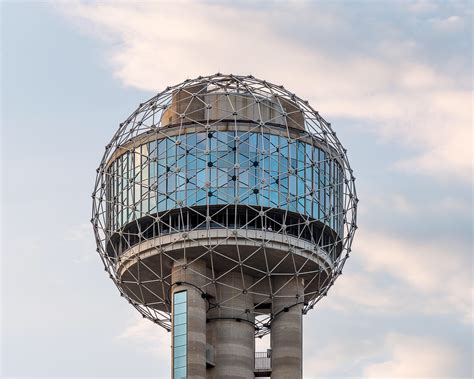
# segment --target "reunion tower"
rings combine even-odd
[[[218,74],[192,79],[168,88],[140,105],[121,125],[108,145],[98,168],[93,197],[92,221],[98,250],[107,271],[122,295],[144,316],[171,332],[172,378],[246,378],[263,377],[295,379],[302,378],[302,318],[327,292],[338,276],[351,250],[351,244],[356,228],[357,199],[353,174],[344,149],[330,125],[308,103],[283,87],[251,76]],[[265,352],[255,352],[255,338],[270,334],[271,348]]]

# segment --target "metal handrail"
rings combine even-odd
[[[255,352],[255,370],[271,370],[271,349],[266,350],[268,351],[262,352]]]

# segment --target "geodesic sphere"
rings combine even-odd
[[[340,273],[348,254],[356,226],[356,210],[357,200],[352,172],[344,149],[328,123],[304,101],[283,88],[252,77],[217,74],[186,81],[165,90],[144,103],[123,123],[108,145],[99,167],[93,197],[93,223],[98,249],[107,270],[123,295],[146,317],[169,329],[170,321],[170,294],[172,269],[179,261],[184,269],[193,270],[193,262],[202,262],[200,289],[211,307],[230,310],[233,316],[251,319],[256,323],[257,334],[266,333],[276,299],[285,297],[309,309],[324,295]],[[247,301],[235,302],[236,297],[243,295]]]

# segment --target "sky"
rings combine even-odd
[[[120,123],[141,103],[163,89],[186,79],[218,72],[252,75],[284,86],[306,100],[330,122],[347,151],[354,171],[359,199],[358,226],[351,255],[340,278],[321,302],[304,317],[304,378],[468,378],[473,376],[473,247],[472,66],[473,6],[469,1],[361,1],[103,2],[47,2],[1,1],[1,262],[1,377],[142,377],[169,378],[170,369],[170,334],[142,317],[119,295],[96,253],[90,221],[95,172],[107,144]],[[257,344],[262,349],[269,343],[264,339]]]

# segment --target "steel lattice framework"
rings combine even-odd
[[[241,272],[254,278],[252,282],[234,290],[253,296],[253,309],[242,309],[242,318],[251,313],[257,337],[267,333],[274,314],[263,307],[284,292],[270,283],[273,276],[304,278],[304,295],[295,294],[295,304],[303,304],[304,314],[324,296],[340,274],[349,255],[356,226],[357,199],[353,173],[344,148],[329,124],[309,104],[281,86],[249,76],[219,74],[188,80],[166,89],[142,104],[122,123],[106,148],[98,169],[93,194],[92,221],[97,248],[106,270],[122,295],[144,316],[170,331],[170,302],[171,274],[167,267],[178,259],[205,260],[209,268],[200,289],[205,297],[213,285],[230,285],[220,280],[229,272]],[[209,298],[209,308],[231,306],[232,299]]]

